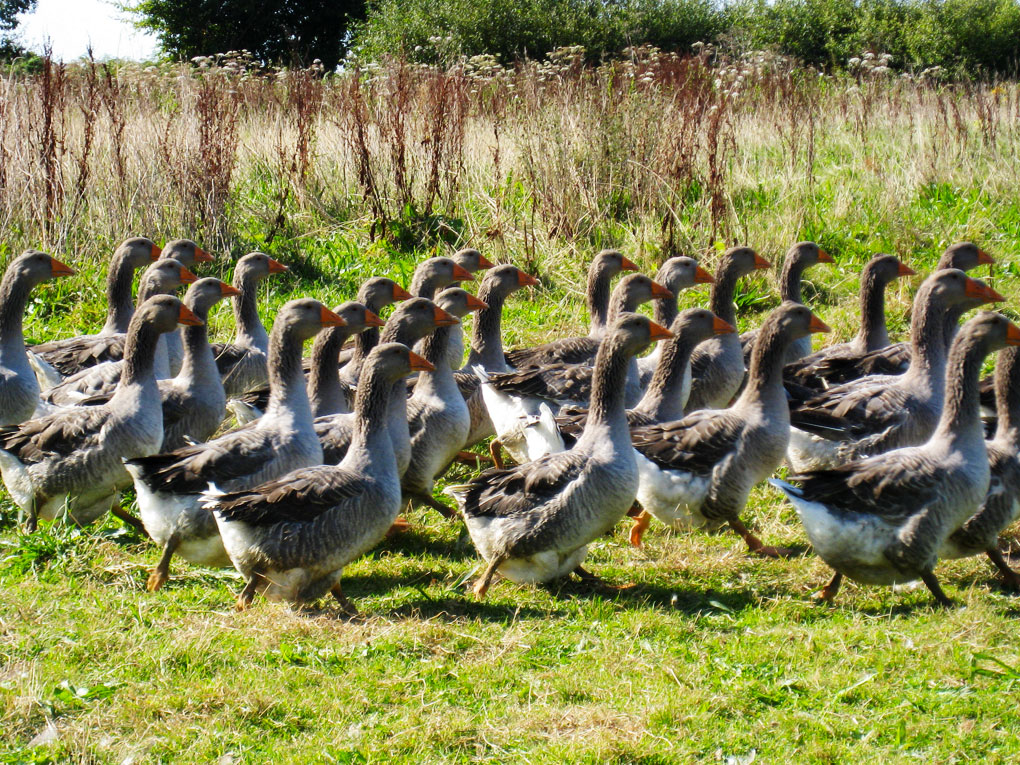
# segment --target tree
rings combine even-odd
[[[124,9],[139,15],[139,25],[156,33],[165,53],[183,59],[235,50],[247,50],[264,63],[307,65],[320,58],[327,71],[335,69],[346,49],[351,23],[365,16],[365,0],[138,0],[123,4]],[[26,0],[0,0],[0,2],[22,2]]]
[[[14,29],[18,25],[17,15],[34,10],[38,0],[0,0],[0,30],[9,31]]]

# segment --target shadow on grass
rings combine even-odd
[[[429,528],[412,523],[412,527],[407,531],[386,539],[380,545],[380,549],[400,553],[412,558],[419,558],[423,556],[432,556],[453,561],[462,561],[476,558],[477,556],[464,527],[460,526],[461,532],[458,539],[451,541],[447,538],[440,538],[431,533]]]

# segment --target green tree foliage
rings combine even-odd
[[[165,52],[173,57],[185,59],[235,50],[248,50],[264,63],[306,65],[319,58],[327,70],[335,68],[344,53],[350,24],[364,15],[364,0],[139,0],[123,7],[139,15],[139,25],[156,33]]]
[[[0,0],[0,30],[9,31],[14,29],[17,25],[17,15],[23,13],[33,10],[37,4],[37,0]]]
[[[894,66],[906,69],[939,65],[956,74],[995,73],[1014,75],[1020,56],[1020,0],[733,0],[724,3],[711,0],[374,0],[367,18],[355,35],[355,47],[363,57],[374,58],[386,54],[404,54],[423,61],[442,61],[458,55],[499,54],[506,64],[524,56],[539,57],[563,45],[583,45],[590,59],[619,55],[625,47],[648,44],[668,50],[686,50],[694,41],[721,42],[739,49],[771,49],[823,68],[839,68],[864,51],[892,53]]]

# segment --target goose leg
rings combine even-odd
[[[165,545],[160,559],[148,578],[147,583],[147,591],[154,592],[160,589],[169,578],[169,571],[171,559],[180,541],[178,534],[172,534],[168,539]]]
[[[643,535],[649,526],[651,517],[648,512],[644,511],[634,517],[633,525],[630,530],[629,539],[631,545],[635,547],[641,547]]]
[[[473,585],[472,590],[476,598],[480,600],[484,598],[491,584],[491,581],[497,569],[507,559],[504,557],[495,557],[489,563],[482,576]]]
[[[343,594],[340,582],[336,582],[332,587],[330,591],[331,595],[336,599],[340,606],[342,611],[352,617],[360,615],[352,601]]]
[[[391,538],[406,532],[411,529],[411,525],[406,519],[399,515],[387,531],[385,535],[386,538]]]
[[[766,546],[751,532],[747,528],[739,519],[729,520],[730,527],[744,540],[748,547],[750,552],[761,557],[780,558],[787,558],[795,555],[795,551],[788,548],[770,546]]]
[[[253,570],[251,575],[243,590],[238,596],[235,607],[236,611],[243,611],[248,609],[252,603],[259,586],[262,575],[258,570]]]
[[[32,533],[36,532],[38,527],[38,515],[35,503],[33,503],[26,512],[25,521],[25,528],[27,532]]]
[[[116,517],[126,524],[132,527],[146,538],[151,538],[146,530],[141,520],[135,517],[121,507],[116,501],[111,508],[111,513]]]
[[[464,450],[459,452],[454,459],[457,462],[473,467],[478,467],[480,463],[492,463],[492,458],[484,455],[469,451]]]
[[[501,470],[505,469],[505,464],[503,460],[501,451],[502,445],[499,439],[494,438],[489,445],[489,453],[495,467]]]
[[[1020,592],[1020,575],[1010,567],[1002,555],[997,548],[991,548],[986,551],[988,556],[991,561],[1003,575],[1003,583],[1006,588],[1013,592]]]
[[[840,589],[843,577],[842,573],[835,571],[833,576],[829,583],[817,594],[817,598],[822,601],[833,602]]]
[[[954,601],[945,595],[933,571],[921,572],[921,579],[928,588],[940,607],[947,608],[955,607]]]

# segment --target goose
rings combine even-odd
[[[16,425],[32,417],[39,403],[40,385],[34,371],[24,342],[23,323],[26,305],[32,289],[48,279],[72,275],[75,271],[50,255],[36,250],[28,250],[9,264],[0,283],[0,426]]]
[[[719,408],[727,406],[740,388],[745,374],[743,357],[738,336],[722,335],[702,343],[696,350],[691,360],[692,383],[686,408],[687,412],[707,408]],[[749,247],[733,247],[722,255],[715,274],[715,283],[711,292],[710,309],[714,314],[731,325],[736,326],[736,314],[734,297],[738,280],[754,271],[770,268],[770,264]]]
[[[697,345],[716,335],[736,332],[735,328],[706,309],[692,308],[679,313],[669,327],[673,337],[658,344],[663,349],[654,375],[640,402],[627,412],[628,424],[632,428],[677,420],[684,416],[684,397],[683,387],[688,375],[690,357]],[[564,448],[572,446],[582,431],[588,415],[588,408],[566,408],[555,417],[555,426]],[[532,446],[528,452],[528,458],[533,459],[556,450],[554,442],[538,452]],[[540,444],[540,437],[532,436],[530,442]]]
[[[258,285],[269,275],[289,271],[287,267],[264,253],[255,251],[246,255],[239,260],[234,269],[232,285],[242,293],[234,298],[234,313],[236,328],[235,339],[230,343],[217,343],[212,345],[227,397],[231,398],[268,383],[269,379],[267,367],[269,337],[258,315]]]
[[[779,280],[780,299],[784,302],[789,301],[802,304],[802,277],[805,270],[819,263],[834,263],[834,259],[814,242],[804,241],[795,244],[788,250],[784,258],[782,270]],[[787,349],[787,364],[811,353],[811,339],[809,334],[791,343]],[[759,331],[755,329],[741,334],[740,339],[745,365],[749,365],[752,345]]]
[[[596,255],[588,270],[586,292],[586,299],[590,317],[590,326],[588,338],[598,341],[602,336],[610,318],[611,280],[622,271],[637,271],[636,265],[616,250],[603,250]],[[569,348],[572,343],[581,338],[564,338],[533,347],[513,350],[506,352],[506,363],[512,368],[518,368],[560,359],[557,349],[564,345]]]
[[[237,290],[212,276],[193,283],[182,301],[203,323],[184,328],[184,357],[180,372],[174,378],[157,380],[162,405],[164,438],[159,451],[164,452],[207,440],[218,430],[225,412],[226,400],[219,374],[208,343],[207,321],[210,309],[223,298],[235,295]],[[78,401],[79,405],[93,406],[108,402],[114,391],[104,391]]]
[[[31,361],[42,388],[46,389],[60,382],[66,376],[81,370],[80,357],[90,358],[87,349],[94,343],[102,344],[103,338],[126,333],[134,308],[131,291],[134,271],[160,258],[161,250],[152,240],[142,237],[134,237],[126,240],[118,246],[111,259],[107,275],[106,292],[108,308],[105,323],[98,335],[77,336],[34,345],[29,348]]]
[[[889,344],[885,313],[885,292],[887,285],[898,278],[916,275],[915,271],[903,263],[895,255],[883,254],[871,259],[862,271],[860,283],[860,301],[861,321],[860,330],[853,340],[828,346],[787,364],[784,370],[784,376],[789,382],[819,390],[827,386],[815,376],[819,365],[837,360],[858,359],[865,354],[886,348]]]
[[[863,354],[859,357],[829,359],[816,365],[814,372],[814,381],[806,381],[814,388],[823,389],[870,375],[893,375],[905,373],[910,366],[912,346],[910,342],[899,342]],[[993,264],[995,259],[972,243],[964,242],[949,247],[940,258],[935,271],[957,269],[965,272],[983,264]],[[978,307],[979,303],[960,303],[945,315],[946,349],[947,353],[958,326],[959,318],[970,309]]]
[[[1020,349],[1009,347],[998,354],[994,376],[997,422],[994,437],[986,442],[990,472],[990,482],[988,492],[978,510],[950,535],[939,551],[939,558],[955,559],[984,553],[1002,575],[1005,587],[1015,592],[1020,590],[1020,574],[1011,569],[998,549],[998,535],[1020,516]]]
[[[125,462],[134,484],[142,522],[153,541],[162,548],[162,555],[146,584],[150,592],[159,589],[168,578],[171,559],[175,553],[195,564],[213,566],[230,565],[211,514],[200,505],[201,495],[212,482],[225,491],[242,490],[266,482],[297,468],[323,463],[323,455],[314,427],[301,367],[302,344],[325,327],[340,326],[343,320],[316,300],[304,298],[287,302],[277,314],[269,340],[270,401],[265,416],[250,424],[228,432],[211,441]]]
[[[499,265],[488,271],[480,284],[477,297],[489,307],[477,312],[472,331],[470,350],[464,368],[455,374],[459,389],[466,400],[471,418],[471,426],[465,447],[472,446],[495,434],[492,422],[488,414],[480,389],[480,379],[475,372],[479,368],[487,373],[511,371],[503,352],[501,329],[502,312],[506,299],[515,292],[525,287],[538,285],[538,280],[511,265]],[[466,452],[460,455],[467,460],[477,456]]]
[[[419,343],[418,353],[436,369],[419,374],[412,395],[407,401],[407,414],[410,437],[410,460],[401,480],[406,495],[434,509],[439,503],[431,496],[435,478],[447,468],[464,446],[470,431],[470,415],[467,404],[457,385],[449,356],[451,350],[448,335],[460,325],[439,327]],[[485,303],[460,288],[447,288],[436,297],[436,305],[460,320],[469,313],[487,308]],[[451,513],[443,505],[441,512],[448,517]]]
[[[471,248],[466,248],[458,251],[451,256],[456,263],[470,273],[474,274],[479,271],[492,268],[494,264],[482,255],[478,250]],[[458,371],[464,363],[464,336],[463,323],[449,328],[449,343],[450,347],[447,355],[452,371]],[[456,281],[451,283],[448,287],[462,287],[461,283]]]
[[[335,466],[316,466],[295,470],[265,484],[225,493],[211,485],[202,504],[214,516],[230,560],[247,582],[237,601],[238,611],[249,607],[258,591],[270,600],[283,600],[295,604],[313,601],[330,592],[349,614],[357,611],[341,590],[341,576],[344,567],[380,542],[395,519],[401,503],[400,479],[387,425],[391,395],[404,396],[399,381],[413,370],[430,371],[433,366],[401,344],[387,343],[375,347],[367,358],[355,401],[354,438],[342,462]]]
[[[164,244],[160,258],[165,259],[173,258],[190,270],[198,263],[213,262],[212,255],[197,245],[194,241],[186,239],[177,239]],[[183,331],[175,331],[166,335],[163,339],[167,352],[171,377],[179,374],[184,357]]]
[[[432,300],[438,291],[456,282],[473,281],[474,278],[470,272],[450,258],[442,257],[433,257],[422,262],[414,271],[409,289],[412,296],[421,297]]]
[[[83,349],[88,363],[83,368],[42,393],[38,414],[50,413],[61,407],[71,406],[93,397],[111,397],[117,388],[124,365],[122,357],[126,346],[126,334],[114,334],[101,337]],[[195,275],[174,259],[161,259],[147,267],[139,283],[138,298],[139,306],[154,295],[173,294],[182,284],[193,284],[196,280]],[[165,341],[167,334],[161,334],[156,341],[155,374],[158,380],[170,378],[169,360]]]
[[[483,399],[497,436],[492,453],[494,460],[504,436],[518,432],[521,421],[537,415],[543,402],[557,410],[564,405],[585,405],[590,397],[594,367],[590,366],[600,342],[589,338],[573,338],[537,347],[530,357],[533,365],[512,371],[490,374],[481,369]],[[610,318],[635,311],[640,304],[655,298],[673,299],[670,291],[642,274],[629,274],[617,286],[611,299]],[[627,406],[634,406],[641,398],[640,374],[636,357],[629,358],[625,401]],[[520,462],[523,458],[521,454],[510,452]]]
[[[737,401],[725,410],[704,409],[690,413],[680,420],[631,429],[630,438],[636,451],[639,482],[636,498],[645,512],[671,527],[717,527],[725,523],[743,538],[752,554],[773,557],[789,554],[785,550],[766,546],[739,520],[752,488],[767,477],[780,465],[787,448],[790,433],[788,406],[782,382],[782,368],[789,343],[813,332],[826,332],[830,329],[804,305],[786,301],[766,317],[752,351],[748,382]],[[650,519],[645,515],[638,517],[630,541],[637,546]]]
[[[679,313],[677,297],[682,290],[700,284],[714,284],[714,277],[704,269],[692,258],[685,256],[677,256],[669,259],[660,267],[654,279],[675,295],[672,299],[662,298],[652,300],[653,320],[662,326],[670,327]],[[659,356],[663,352],[664,343],[655,343],[650,354],[639,359],[641,389],[647,389],[658,364]],[[685,402],[690,390],[691,380],[690,370],[688,366],[685,376],[683,397]]]
[[[946,400],[936,432],[922,445],[901,448],[830,469],[793,475],[790,482],[772,480],[796,508],[814,550],[836,573],[819,595],[824,601],[834,600],[844,576],[865,584],[893,585],[921,579],[941,607],[954,605],[941,588],[934,571],[938,556],[951,535],[973,517],[987,495],[990,479],[989,461],[979,414],[977,383],[983,359],[989,353],[1009,345],[1020,346],[1020,330],[1000,315],[984,311],[963,326],[952,346],[945,382]]]
[[[190,325],[201,321],[174,296],[158,295],[144,302],[136,311],[128,327],[124,374],[112,399],[102,406],[74,408],[0,429],[0,474],[8,491],[25,516],[27,529],[34,532],[39,518],[54,519],[66,510],[67,518],[79,525],[88,525],[116,505],[119,490],[131,484],[120,460],[153,454],[163,440],[162,418],[154,369],[157,336],[175,329],[179,323]]]
[[[341,352],[339,359],[341,385],[350,390],[355,390],[360,370],[369,352],[379,343],[380,330],[374,327],[370,327],[354,337],[353,350]],[[378,316],[385,307],[394,303],[410,299],[412,295],[391,279],[383,277],[373,277],[361,285],[356,299],[368,309]],[[348,399],[349,409],[352,400]]]
[[[793,428],[789,448],[789,462],[796,472],[832,467],[853,459],[927,441],[937,425],[943,405],[946,362],[945,317],[957,304],[1001,300],[1003,296],[957,269],[937,271],[923,283],[916,296],[911,331],[913,348],[911,368],[903,375],[866,377],[825,390],[807,401],[791,403]],[[814,421],[828,415],[840,422],[838,427],[814,427]]]
[[[353,391],[341,383],[337,361],[340,351],[347,339],[369,329],[383,326],[384,322],[373,312],[360,303],[351,301],[331,309],[345,321],[344,326],[331,328],[318,334],[313,343],[312,353],[307,365],[307,386],[313,417],[350,412],[348,404]],[[268,403],[270,391],[267,386],[239,396],[228,403],[239,424],[246,424],[262,416]]]
[[[410,347],[427,336],[437,328],[456,324],[459,320],[426,298],[416,297],[402,303],[393,311],[382,331],[380,342],[397,342]],[[332,465],[338,464],[344,457],[353,437],[354,427],[354,414],[346,413],[316,418],[313,427],[322,446],[325,464]],[[406,392],[391,397],[389,427],[400,475],[403,476],[409,465],[411,453]],[[402,378],[397,383],[405,392],[406,384]]]
[[[514,582],[547,582],[575,573],[592,584],[599,580],[581,566],[590,542],[613,527],[633,504],[639,480],[624,409],[623,386],[630,357],[654,340],[670,337],[670,331],[641,315],[624,313],[608,328],[596,359],[596,373],[589,417],[583,433],[573,448],[514,468],[486,470],[466,484],[446,488],[458,504],[475,547],[487,566],[472,588],[476,597],[483,599],[496,572]]]

